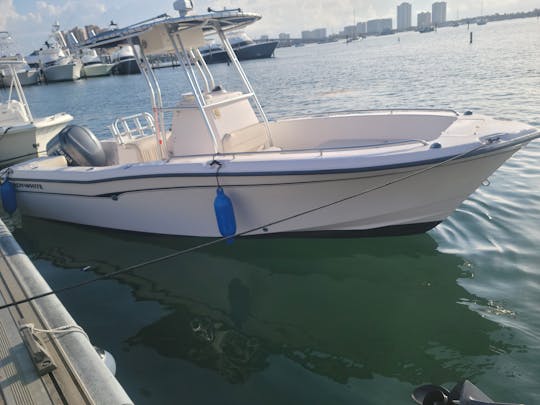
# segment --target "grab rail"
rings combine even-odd
[[[414,143],[419,143],[424,146],[429,145],[429,142],[421,139],[406,139],[408,140],[390,141],[373,144],[345,146],[322,148],[289,149],[276,151],[277,150],[272,150],[264,151],[266,150],[257,151],[224,153],[224,155],[230,154],[234,156],[239,155],[260,154],[271,153],[290,154],[310,152],[317,153],[321,156],[323,156],[325,152],[335,152],[351,150],[368,149],[381,148],[390,146],[403,145]]]
[[[138,114],[117,118],[109,128],[112,134],[119,144],[126,144],[138,138],[156,134],[155,123],[154,119],[151,114],[145,112]]]
[[[210,155],[206,154],[181,155],[172,157],[179,158],[194,158],[208,156],[215,158],[219,156],[232,156],[233,159],[237,156],[243,156],[263,154],[292,154],[309,152],[318,154],[322,157],[326,152],[335,152],[351,150],[370,149],[409,144],[418,143],[424,146],[430,145],[430,142],[422,139],[405,139],[407,140],[391,141],[362,145],[344,146],[336,147],[320,148],[286,149],[273,149],[242,152],[228,152]]]
[[[221,101],[219,101],[207,104],[203,107],[206,109],[210,109],[218,107],[224,106],[248,99],[253,96],[253,93],[247,93],[240,96],[239,96]]]
[[[390,108],[386,109],[382,108],[383,109],[357,110],[347,110],[329,111],[313,112],[306,115],[302,115],[296,116],[294,115],[286,117],[280,117],[280,121],[284,121],[309,118],[322,118],[338,116],[338,117],[350,115],[368,115],[391,114],[389,115],[408,113],[412,114],[417,113],[431,113],[435,114],[446,113],[458,117],[460,113],[452,109],[441,109],[419,108]]]

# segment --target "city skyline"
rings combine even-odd
[[[397,10],[396,25],[397,30],[404,30],[409,29],[412,25],[412,7],[411,3],[404,2],[397,6]]]
[[[176,15],[172,7],[173,0],[156,0],[150,3],[145,0],[117,0],[112,4],[106,4],[104,0],[90,2],[78,0],[0,0],[0,30],[10,31],[24,54],[41,46],[47,38],[53,23],[59,21],[63,30],[94,24],[105,28],[112,19],[122,27],[166,12],[170,15]],[[305,0],[276,0],[269,2],[254,0],[199,1],[194,0],[195,13],[205,13],[207,8],[220,9],[224,7],[239,7],[246,11],[259,13],[264,17],[246,31],[255,37],[265,34],[275,38],[280,33],[290,33],[291,37],[300,37],[302,32],[325,27],[328,35],[340,33],[345,26],[376,19],[392,18],[394,29],[397,24],[396,8],[403,1],[341,0],[337,2],[328,0],[311,1]],[[493,0],[484,2],[484,14],[506,13],[530,11],[538,7],[537,0]],[[447,1],[447,20],[455,20],[459,12],[459,18],[475,17],[481,14],[481,5],[462,0]],[[412,26],[418,13],[432,10],[433,0],[410,1],[412,14]]]

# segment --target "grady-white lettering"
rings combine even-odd
[[[43,186],[41,184],[37,183],[14,183],[15,188],[21,190],[19,189],[26,190],[32,190],[36,191],[39,190],[43,190]]]

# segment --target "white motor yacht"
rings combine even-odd
[[[62,113],[40,118],[33,117],[27,102],[18,75],[14,73],[21,60],[14,58],[5,57],[0,59],[0,68],[10,72],[11,82],[9,86],[9,94],[6,102],[0,102],[0,166],[2,167],[38,156],[46,155],[46,144],[74,118],[70,114]]]
[[[14,69],[22,86],[28,86],[38,84],[40,80],[40,74],[39,69],[31,68],[28,65],[24,60],[20,60],[20,62]],[[0,76],[1,86],[8,87],[12,81],[11,74],[9,70],[5,69],[0,72]]]
[[[74,81],[80,79],[81,75],[82,64],[78,59],[74,59],[70,56],[65,56],[48,63],[43,64],[43,73],[47,82]]]
[[[111,62],[114,64],[113,71],[116,74],[122,75],[137,74],[141,73],[140,69],[136,60],[133,48],[131,45],[123,44],[119,44],[119,46],[112,52],[111,57]]]
[[[83,49],[83,53],[81,59],[83,66],[81,73],[83,77],[94,77],[107,76],[111,74],[114,64],[110,63],[104,63],[95,50],[86,48],[87,49]]]
[[[65,129],[49,145],[49,156],[11,167],[5,175],[3,188],[17,191],[2,193],[12,206],[15,197],[21,212],[26,215],[93,226],[151,233],[210,237],[264,235],[306,235],[351,236],[404,234],[427,231],[442,221],[488,177],[518,150],[540,135],[537,129],[526,124],[491,118],[483,115],[445,110],[379,110],[268,120],[255,93],[226,36],[226,32],[243,28],[260,19],[259,15],[238,10],[226,10],[200,15],[188,15],[190,1],[175,1],[181,17],[160,18],[97,36],[82,44],[91,47],[104,47],[129,41],[133,44],[143,75],[150,89],[151,112],[116,119],[111,126],[112,139],[99,140],[86,128],[73,126]],[[146,57],[169,53],[176,54],[192,92],[180,95],[177,105],[164,107],[159,85]],[[205,45],[205,35],[217,34],[233,65],[227,72],[239,74],[244,91],[229,91],[216,85],[212,74],[198,48]]]
[[[49,38],[45,44],[47,48],[40,50],[39,55],[42,71],[47,82],[72,81],[78,80],[81,76],[82,62],[77,58],[72,56],[70,52],[59,28],[59,24],[55,23]]]
[[[15,56],[19,59],[19,63],[14,68],[15,71],[22,86],[34,85],[38,83],[40,78],[40,73],[38,68],[31,68],[25,60],[13,50],[13,40],[10,34],[6,31],[0,31],[0,57]],[[6,87],[10,85],[12,81],[11,76],[11,70],[6,68],[1,70],[0,71],[0,87]]]
[[[227,34],[228,39],[239,61],[254,59],[260,59],[272,57],[279,41],[267,41],[257,43],[246,34],[244,31]],[[230,60],[227,55],[227,52],[218,44],[211,42],[200,48],[200,50],[207,64],[216,63],[229,62]]]

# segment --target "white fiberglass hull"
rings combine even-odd
[[[26,86],[38,84],[40,78],[40,74],[39,70],[35,69],[31,69],[33,70],[26,71],[22,71],[17,73],[20,82],[22,86]]]
[[[328,173],[281,174],[274,172],[224,176],[220,178],[220,182],[233,203],[238,233],[253,231],[248,235],[286,233],[360,235],[413,233],[426,231],[443,220],[497,168],[518,149],[521,145],[445,164],[407,178],[412,173],[422,170],[426,165],[378,171],[351,170]],[[101,227],[152,233],[214,237],[220,236],[213,207],[216,190],[215,170],[211,167],[204,173],[192,172],[193,165],[177,164],[171,162],[97,169],[104,171],[92,180],[84,181],[44,180],[15,170],[11,180],[16,186],[18,204],[23,214],[37,217]],[[366,194],[302,215],[297,215],[364,192]],[[81,172],[89,172],[88,168],[80,168]]]
[[[110,75],[112,72],[113,64],[94,64],[90,65],[87,65],[83,66],[82,72],[82,76],[85,77],[97,77]]]
[[[37,157],[46,155],[46,146],[49,141],[73,119],[72,115],[62,113],[47,117],[35,119],[32,123],[28,123],[19,125],[13,125],[6,128],[0,127],[0,167],[8,166],[26,160]]]
[[[48,82],[71,81],[79,80],[81,76],[81,72],[82,64],[80,61],[75,61],[71,63],[58,65],[54,65],[44,68],[44,75],[47,81]]]
[[[39,70],[35,69],[30,69],[32,70],[18,71],[17,75],[21,85],[24,86],[28,86],[38,84],[40,76]],[[11,75],[8,71],[4,76],[0,78],[0,85],[7,87],[11,85],[12,79]]]

